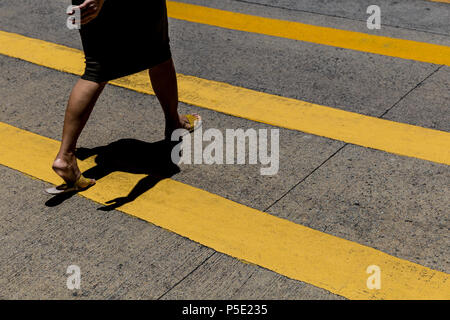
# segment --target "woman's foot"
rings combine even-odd
[[[193,132],[195,128],[197,128],[199,123],[201,122],[201,118],[200,115],[196,114],[190,114],[188,115],[178,115],[178,120],[171,123],[170,123],[166,121],[165,135],[166,139],[170,140],[172,133],[177,129],[181,129],[179,128],[185,129],[190,132]]]
[[[97,182],[93,179],[88,179],[83,176],[77,165],[76,159],[74,155],[64,156],[62,157],[58,155],[52,166],[53,169],[66,183],[58,186],[46,189],[46,192],[53,195],[57,195],[66,193],[84,191],[92,186]]]
[[[60,176],[64,180],[67,185],[72,185],[76,183],[79,179],[81,175],[81,172],[78,167],[77,162],[75,155],[71,154],[72,155],[63,155],[65,156],[58,155],[55,160],[52,167],[56,174]]]

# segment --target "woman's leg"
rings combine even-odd
[[[97,100],[105,86],[107,82],[100,83],[79,79],[75,85],[71,93],[65,115],[62,139],[60,149],[53,164],[54,171],[69,184],[74,183],[80,177],[81,173],[77,165],[77,161],[75,157],[75,150],[77,141],[94,107]]]
[[[188,129],[190,125],[189,122],[185,116],[180,116],[177,111],[178,107],[178,91],[176,74],[172,58],[148,70],[153,89],[161,105],[165,116],[166,124],[165,132],[167,137],[174,130],[178,128],[184,128]]]

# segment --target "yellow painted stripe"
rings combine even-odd
[[[168,14],[172,18],[230,29],[279,37],[348,49],[394,57],[450,66],[450,47],[408,40],[373,35],[357,32],[317,26],[300,23],[238,13],[178,2],[168,1]]]
[[[179,74],[179,97],[182,102],[255,121],[308,133],[405,156],[417,158],[450,165],[450,133],[376,118],[319,105],[242,88],[219,82]],[[0,54],[22,59],[43,66],[62,71],[80,75],[84,71],[83,53],[78,50],[32,38],[25,37],[21,35],[0,31]],[[112,84],[148,94],[154,94],[146,71],[126,77],[112,81]]]
[[[303,281],[351,299],[450,299],[450,275],[421,266],[392,256],[371,248],[317,231],[248,207],[196,188],[167,178],[160,182],[133,202],[122,206],[119,210],[147,221],[209,247],[215,250],[274,271],[290,278]],[[50,183],[57,184],[59,180],[49,167],[59,147],[59,142],[0,122],[0,164],[4,165]],[[97,182],[96,186],[83,193],[85,197],[102,204],[117,197],[126,196],[129,192],[144,175],[137,175],[121,172],[114,172]],[[381,290],[369,290],[366,285],[367,275],[366,270],[369,265],[378,265],[381,269]],[[94,158],[79,162],[82,171],[95,166]]]
[[[429,0],[427,1],[437,2],[446,3],[450,3],[450,0]]]

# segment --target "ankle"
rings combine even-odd
[[[70,152],[68,153],[58,153],[54,161],[54,164],[58,164],[66,166],[70,166],[70,165],[76,158],[74,153]]]
[[[66,159],[70,159],[74,157],[75,157],[75,151],[73,150],[74,151],[70,150],[72,151],[59,151],[56,158],[59,159],[57,158]]]

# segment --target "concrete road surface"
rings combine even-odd
[[[20,162],[34,157],[28,131],[44,144],[51,140],[60,140],[66,101],[79,75],[57,70],[44,62],[33,63],[21,56],[0,53],[0,122],[20,129],[17,162],[5,162],[11,150],[0,149],[0,299],[343,299],[403,296],[409,285],[401,283],[403,277],[385,276],[381,265],[381,289],[367,289],[364,280],[357,285],[351,275],[339,277],[370,252],[392,262],[403,276],[423,281],[410,270],[424,270],[440,279],[433,289],[409,288],[416,298],[450,297],[450,164],[255,120],[180,101],[180,112],[203,115],[203,129],[279,129],[279,169],[276,175],[261,176],[260,165],[179,164],[179,171],[170,174],[171,186],[157,188],[162,181],[144,191],[151,196],[152,190],[169,194],[171,201],[160,200],[166,216],[157,221],[149,210],[148,217],[133,213],[138,204],[143,208],[151,204],[139,198],[124,206],[109,207],[93,196],[84,197],[83,193],[55,203],[43,190],[51,186],[46,173],[34,174],[22,168]],[[443,138],[436,152],[447,162],[450,130],[450,65],[404,58],[395,52],[391,56],[309,41],[240,30],[238,27],[221,27],[220,22],[199,23],[186,18],[169,18],[172,53],[179,74],[344,111],[345,116],[356,113],[371,121],[377,117],[418,128],[419,138],[431,132]],[[450,3],[415,0],[413,1],[180,0],[179,3],[196,5],[200,13],[205,8],[334,29],[344,32],[343,45],[352,32],[436,46],[429,49],[450,48]],[[109,83],[99,100],[77,146],[90,149],[108,145],[121,139],[155,143],[163,139],[163,115],[155,96]],[[70,1],[2,0],[0,3],[0,31],[82,50],[78,32],[67,28],[65,11]],[[223,225],[239,226],[238,228],[193,231],[197,220],[183,217],[180,210],[172,225],[168,218],[179,207],[171,204],[184,199],[174,186],[194,187],[216,200],[200,197],[186,207],[210,203],[211,221],[221,218],[223,203],[234,203],[229,216],[223,213]],[[270,244],[280,241],[273,258],[265,255],[265,248],[249,249],[235,239],[248,239],[249,248],[261,228],[250,215],[262,215]],[[314,230],[323,242],[315,241],[314,248],[304,242],[281,241],[277,232],[287,223],[299,233]],[[381,30],[368,30],[366,9],[371,3],[381,7]],[[80,266],[80,289],[70,290],[66,284],[70,265]],[[108,193],[115,194],[115,188],[99,183],[91,189],[109,200]],[[334,244],[341,240],[349,249],[328,262]],[[304,253],[308,258],[295,265],[291,260]],[[110,185],[127,185],[127,177]],[[13,137],[0,129],[1,140]],[[365,267],[358,277],[368,279]],[[260,112],[270,119],[270,108]],[[392,291],[382,292],[384,284]]]

